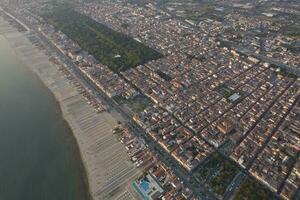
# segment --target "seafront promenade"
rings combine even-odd
[[[115,200],[136,199],[130,187],[130,181],[140,174],[139,170],[133,166],[131,162],[128,160],[125,148],[119,143],[112,133],[112,129],[117,126],[117,122],[110,113],[106,112],[96,113],[94,109],[87,104],[83,96],[79,94],[73,86],[65,79],[56,66],[49,61],[49,58],[42,49],[42,51],[31,43],[23,34],[19,32],[0,17],[0,34],[5,37],[16,54],[20,62],[31,68],[40,78],[43,82],[53,93],[60,104],[63,116],[66,120],[71,128],[79,146],[80,151],[88,179],[90,192],[93,199],[98,200]]]

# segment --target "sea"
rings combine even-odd
[[[78,148],[76,142],[68,125],[64,120],[61,114],[59,106],[51,92],[43,84],[34,73],[20,62],[4,37],[0,34],[0,200],[84,200],[89,199],[86,179]]]

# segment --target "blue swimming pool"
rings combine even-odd
[[[146,197],[146,193],[145,195],[143,190],[142,192],[143,189],[142,189],[140,184],[137,184],[137,182],[133,181],[132,184],[133,187],[136,192],[140,195],[141,199],[146,200],[150,200]]]
[[[144,180],[142,180],[140,184],[140,188],[146,193],[148,192],[150,183]]]

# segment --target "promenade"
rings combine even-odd
[[[117,126],[117,122],[107,111],[97,114],[92,107],[87,104],[85,99],[76,90],[62,75],[54,65],[49,61],[49,57],[42,51],[35,46],[21,33],[20,33],[1,18],[0,19],[0,34],[4,35],[22,63],[31,68],[40,78],[44,83],[52,92],[60,104],[63,116],[69,124],[78,143],[81,155],[86,171],[88,179],[90,191],[92,198],[96,200],[123,200],[135,199],[130,188],[130,182],[133,178],[137,177],[140,172],[132,164],[128,159],[125,148],[119,143],[112,133],[112,129]]]

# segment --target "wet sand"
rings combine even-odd
[[[89,190],[93,199],[98,200],[115,200],[136,199],[130,188],[130,181],[140,173],[129,160],[124,147],[117,140],[112,133],[112,129],[118,124],[109,112],[104,112],[97,114],[92,107],[87,104],[83,96],[79,94],[76,90],[63,76],[58,70],[58,68],[51,63],[45,53],[30,43],[30,41],[21,33],[7,23],[0,17],[0,34],[4,35],[7,40],[21,62],[32,70],[53,93],[60,105],[64,119],[67,121],[77,141],[88,180]]]

